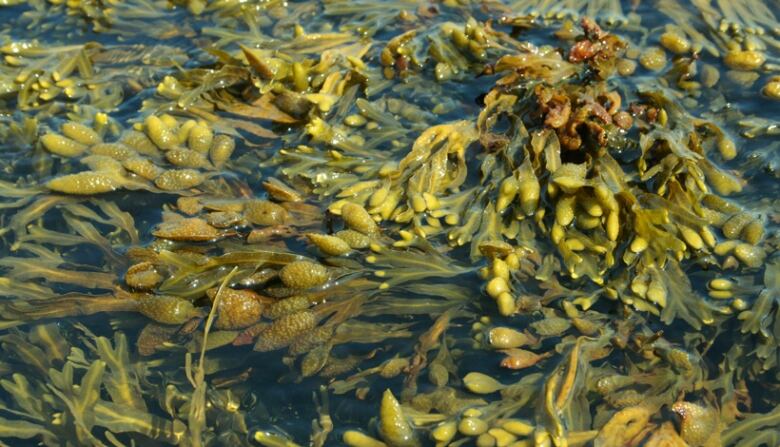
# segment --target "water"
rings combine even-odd
[[[777,394],[780,326],[777,248],[777,99],[771,97],[779,49],[772,3],[744,0],[732,6],[601,0],[597,2],[324,2],[138,1],[122,2],[26,2],[0,7],[0,188],[2,192],[0,282],[0,437],[6,445],[381,445],[611,445],[771,446],[780,438]],[[651,69],[645,53],[665,32],[679,34],[689,47],[676,55],[668,49],[662,69]],[[176,169],[190,169],[191,185],[171,185],[159,180]],[[578,18],[590,14],[603,27],[584,36]],[[85,170],[90,182],[56,180]],[[583,62],[569,56],[589,41]],[[51,143],[60,133],[80,142]],[[356,430],[376,440],[360,444]],[[403,404],[398,413],[385,389]],[[69,130],[77,122],[96,132]],[[738,49],[746,60],[731,62]]]

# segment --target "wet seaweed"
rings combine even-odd
[[[0,208],[0,350],[0,439],[51,445],[176,445],[357,446],[775,445],[778,438],[777,395],[780,325],[776,183],[777,111],[767,105],[779,97],[777,22],[771,7],[752,0],[671,2],[414,2],[146,1],[110,2],[0,1],[0,17],[15,13],[20,20],[0,25]]]

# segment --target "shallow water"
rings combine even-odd
[[[780,444],[780,316],[777,158],[780,111],[780,24],[773,15],[778,2],[683,2],[389,1],[0,1],[0,255],[0,440],[7,445],[311,445],[394,446],[437,445],[520,446],[613,445],[768,446]],[[199,153],[193,127],[236,144],[223,161],[211,142]],[[204,177],[189,185],[165,186],[161,174],[191,168]],[[354,243],[344,235],[319,244],[310,234],[338,235],[345,228],[368,243]],[[667,61],[659,68],[646,61],[648,47],[659,47]],[[305,259],[326,273],[285,273]],[[51,142],[77,122],[89,130],[70,133],[61,147]],[[307,303],[279,314],[280,303],[292,295]],[[155,174],[144,176],[128,160],[148,162]],[[93,176],[88,184],[67,176],[83,171]],[[659,36],[677,33],[681,51]],[[574,55],[584,42],[592,53],[579,60]],[[261,271],[272,275],[253,284],[246,279]],[[542,197],[525,199],[534,182]],[[736,155],[721,147],[733,140]]]

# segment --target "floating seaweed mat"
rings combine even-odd
[[[343,2],[130,1],[126,2],[4,2],[17,19],[1,28],[0,147],[10,155],[0,158],[0,294],[0,386],[4,390],[0,437],[47,444],[313,445],[388,446],[445,445],[775,445],[778,338],[776,156],[777,108],[759,106],[778,97],[776,20],[771,10],[745,2],[658,2],[656,15],[615,2]]]

